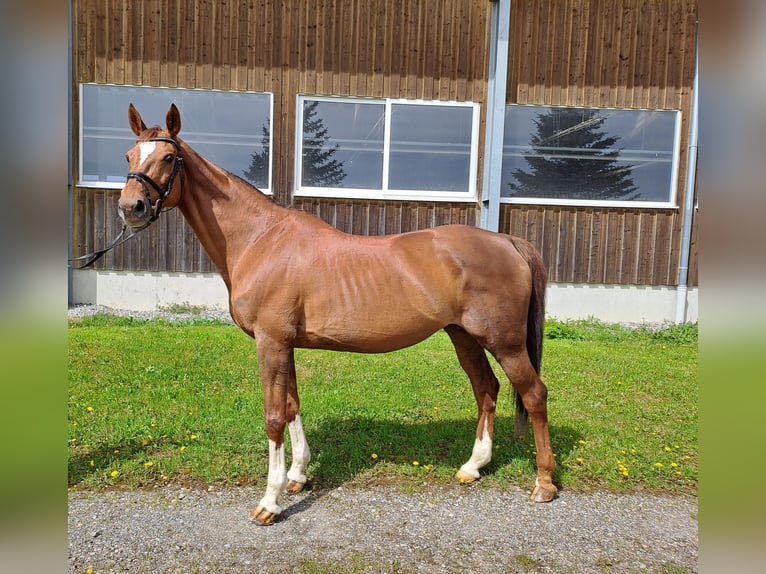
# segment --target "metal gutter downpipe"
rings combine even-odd
[[[499,215],[503,144],[510,23],[510,0],[493,0],[491,8],[490,39],[490,52],[488,76],[487,115],[486,119],[481,210],[481,227],[493,231],[499,231]]]
[[[690,139],[688,153],[684,216],[681,247],[681,257],[679,269],[679,278],[677,291],[675,323],[683,323],[686,318],[686,313],[688,286],[688,279],[692,225],[696,179],[697,150],[698,142],[698,95],[699,69],[698,46],[695,41],[695,64],[691,112]]]
[[[72,21],[73,17],[72,10],[72,0],[68,0],[68,28],[67,35],[68,65],[68,72],[67,76],[68,84],[67,96],[68,98],[68,141],[67,168],[68,172],[67,179],[68,197],[67,201],[68,217],[68,233],[67,258],[73,257],[73,181],[72,150],[73,144],[72,140],[73,134],[73,89],[72,85],[73,81],[73,64]],[[73,301],[73,272],[71,263],[69,263],[67,270],[67,289],[68,305],[71,305]]]

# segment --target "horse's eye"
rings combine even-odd
[[[164,161],[169,163],[173,161],[173,156],[172,154],[168,154],[164,157]]]

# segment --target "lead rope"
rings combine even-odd
[[[81,265],[71,267],[74,269],[83,269],[89,267],[98,260],[105,254],[112,249],[126,242],[136,235],[137,231],[131,232],[128,236],[123,238],[128,226],[124,224],[120,234],[108,245],[105,248],[68,260],[71,263],[82,260],[88,259],[88,261]]]

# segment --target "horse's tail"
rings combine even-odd
[[[536,372],[540,373],[542,357],[545,310],[545,295],[547,279],[547,273],[542,257],[537,249],[530,242],[513,236],[512,240],[515,247],[526,260],[531,272],[531,290],[527,321],[527,337],[526,344],[528,356]],[[520,394],[516,390],[516,413],[514,434],[518,438],[524,438],[528,423],[528,413],[522,402]]]

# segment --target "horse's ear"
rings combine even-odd
[[[170,137],[173,138],[180,132],[181,127],[181,123],[180,114],[178,109],[173,102],[166,116],[166,127]]]
[[[130,103],[128,112],[129,124],[133,132],[136,136],[140,136],[141,133],[147,129],[139,113],[133,105],[134,104]]]

